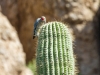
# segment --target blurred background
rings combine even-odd
[[[35,60],[36,53],[37,39],[32,39],[33,29],[33,25],[35,21],[38,17],[44,16],[47,18],[47,22],[52,21],[58,21],[63,22],[70,25],[70,30],[71,30],[74,37],[75,37],[74,42],[74,52],[77,57],[76,56],[77,62],[77,66],[79,70],[79,75],[100,75],[99,70],[100,72],[100,67],[99,63],[100,57],[100,1],[99,3],[100,0],[0,0],[0,75],[33,75],[33,74],[30,69],[26,66],[31,60]]]

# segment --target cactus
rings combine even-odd
[[[75,62],[73,53],[72,40],[71,34],[68,29],[68,27],[64,26],[66,25],[60,22],[49,22],[45,24],[41,27],[41,29],[39,35],[38,41],[37,54],[36,60],[37,68],[37,75],[75,75]]]

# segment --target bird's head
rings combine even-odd
[[[45,16],[41,16],[41,21],[45,23],[46,23],[46,19]]]

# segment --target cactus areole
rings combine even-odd
[[[38,39],[37,54],[36,58],[37,70],[37,75],[75,75],[75,62],[73,52],[72,42],[72,38],[71,34],[69,30],[66,26],[66,25],[60,22],[49,22],[45,24],[44,24],[41,28]]]

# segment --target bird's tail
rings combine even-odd
[[[33,39],[35,38],[35,32],[34,30]]]
[[[33,40],[35,37],[35,35],[33,35]]]
[[[37,29],[34,29],[33,40],[35,37],[35,30]]]

